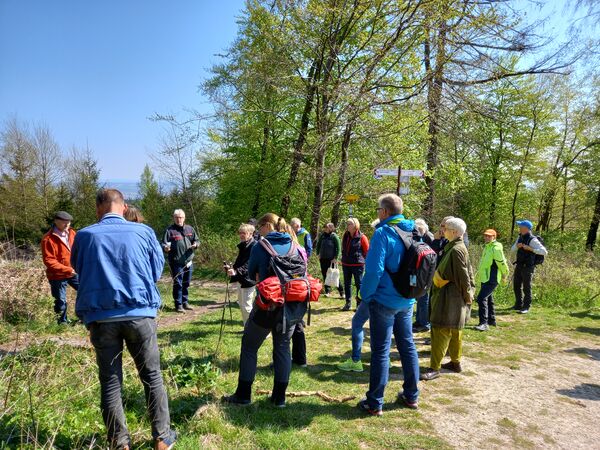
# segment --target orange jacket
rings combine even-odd
[[[57,280],[71,278],[73,275],[73,270],[70,262],[71,250],[76,232],[69,228],[69,247],[67,247],[60,237],[54,231],[54,226],[42,237],[41,246],[43,261],[47,268],[46,272],[48,280]]]

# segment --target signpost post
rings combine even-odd
[[[360,196],[355,194],[348,194],[345,196],[345,200],[349,203],[349,218],[353,217],[353,203],[357,202],[360,198]]]

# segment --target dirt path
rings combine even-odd
[[[88,335],[70,334],[55,336],[37,336],[33,333],[25,332],[23,333],[15,333],[12,339],[4,343],[0,343],[0,357],[5,355],[18,353],[32,345],[41,345],[48,342],[54,343],[60,346],[68,346],[78,348],[92,348]],[[194,311],[188,311],[184,314],[169,313],[159,312],[157,320],[160,329],[179,326],[195,320],[200,316],[206,313],[222,307],[223,302],[199,306],[194,306]],[[226,284],[221,282],[205,281],[192,281],[191,286],[201,288],[220,288],[224,290]],[[169,278],[163,277],[160,282],[170,282]],[[233,296],[233,291],[230,287],[230,292]]]
[[[600,348],[597,341],[570,341],[560,335],[563,344],[548,353],[532,353],[529,361],[518,361],[512,368],[505,365],[487,364],[467,356],[463,360],[464,374],[445,374],[437,380],[420,384],[425,401],[423,414],[432,424],[439,435],[457,448],[477,449],[484,448],[550,448],[587,449],[600,448],[600,430],[597,425],[600,414],[600,387],[598,383],[600,370]]]

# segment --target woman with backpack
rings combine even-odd
[[[365,261],[369,248],[369,240],[360,230],[360,222],[355,218],[349,218],[347,221],[347,227],[342,239],[342,263],[344,279],[344,289],[346,302],[343,311],[347,311],[351,309],[352,286],[352,278],[354,277],[357,307],[360,302],[359,295],[362,280],[364,273]]]
[[[283,307],[273,303],[265,304],[259,294],[254,308],[245,326],[241,345],[240,364],[237,389],[234,394],[222,398],[223,402],[229,404],[246,405],[251,403],[251,390],[255,377],[257,365],[257,352],[269,334],[273,335],[273,349],[274,385],[270,400],[277,407],[285,407],[285,396],[291,369],[290,341],[297,324],[301,322],[307,309],[307,302],[286,302]],[[306,262],[287,230],[287,224],[285,220],[273,213],[268,213],[259,219],[257,228],[263,238],[253,247],[248,265],[248,278],[261,282],[274,275],[272,261],[284,261],[286,267],[294,268],[294,273],[285,274],[289,276],[296,275],[304,276],[306,272]],[[283,263],[275,268],[279,271],[284,265]]]
[[[341,242],[339,237],[335,232],[335,225],[332,223],[328,223],[323,228],[323,230],[318,239],[316,245],[316,252],[319,257],[321,271],[324,281],[327,276],[328,269],[340,259],[341,251]],[[344,298],[344,291],[340,281],[338,287],[338,291],[341,298]],[[326,296],[329,296],[331,290],[330,286],[325,285],[325,290]]]

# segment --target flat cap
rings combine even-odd
[[[73,220],[73,217],[68,213],[64,211],[59,211],[55,213],[54,218],[57,219],[71,221]]]

